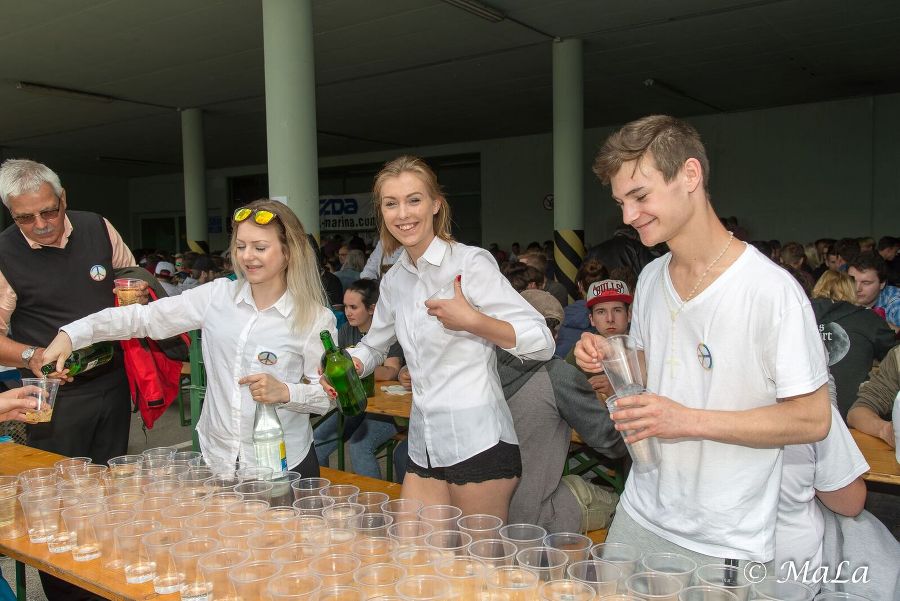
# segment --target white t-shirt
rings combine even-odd
[[[711,410],[747,410],[774,404],[778,399],[811,393],[827,382],[826,356],[809,301],[793,277],[748,245],[738,259],[713,283],[685,305],[673,324],[672,315],[682,306],[668,273],[671,253],[652,262],[642,272],[636,289],[631,334],[645,351],[648,376],[647,389],[691,408]],[[709,556],[767,562],[774,557],[774,531],[782,468],[782,448],[755,448],[698,439],[661,440],[661,460],[658,470],[630,474],[622,500],[623,507],[633,519],[653,533],[680,546]]]
[[[836,408],[832,405],[832,422],[828,436],[823,440],[813,444],[791,445],[785,447],[781,491],[777,517],[774,566],[780,575],[787,575],[785,562],[794,562],[796,572],[800,574],[805,562],[809,562],[809,573],[810,577],[822,562],[822,543],[824,531],[824,518],[815,498],[816,491],[830,492],[843,488],[868,471],[869,467]]]

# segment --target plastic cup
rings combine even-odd
[[[358,588],[351,586],[327,586],[323,585],[318,594],[317,601],[364,601],[363,593]]]
[[[274,531],[268,531],[264,530],[249,537],[247,541],[248,547],[251,553],[251,558],[255,561],[271,561],[273,551],[281,547],[294,543],[295,539],[293,533],[284,530]]]
[[[592,601],[596,598],[594,589],[582,582],[570,580],[554,580],[540,584],[539,593],[539,598],[543,601]]]
[[[723,564],[710,564],[696,568],[695,575],[697,584],[715,587],[730,591],[741,601],[748,601],[752,584],[747,578],[743,569]]]
[[[359,536],[380,537],[387,537],[387,528],[392,525],[393,521],[392,517],[381,513],[363,513],[363,514],[352,517],[349,523],[349,527],[355,530]]]
[[[542,546],[543,538],[549,533],[542,527],[530,524],[509,524],[500,528],[499,533],[499,537],[503,540],[507,540],[515,544],[520,551],[529,548]]]
[[[429,505],[421,508],[418,512],[418,516],[421,521],[431,525],[434,531],[453,530],[457,529],[457,521],[462,515],[462,510],[457,507],[449,505]]]
[[[74,561],[79,562],[91,561],[101,556],[101,548],[93,527],[94,516],[106,510],[102,503],[95,502],[82,504],[62,510],[61,514],[64,525],[64,530],[70,538],[70,548]]]
[[[226,507],[232,504],[243,500],[243,495],[233,492],[224,491],[220,492],[213,492],[202,500],[210,511],[220,511],[225,513]],[[208,488],[204,490],[209,490]]]
[[[233,491],[243,495],[245,501],[263,501],[270,505],[270,503],[274,486],[272,482],[262,481],[243,481],[242,483],[235,486]]]
[[[199,559],[207,554],[218,550],[221,546],[219,542],[210,538],[188,537],[174,544],[170,550],[176,573],[181,575],[183,583],[181,590],[181,599],[186,600],[196,600],[205,599],[210,592],[208,584],[199,569]]]
[[[436,563],[434,568],[436,575],[446,579],[449,583],[453,594],[460,599],[477,599],[484,587],[484,581],[487,568],[481,560],[471,557],[458,556],[450,558],[443,558]]]
[[[269,581],[268,592],[273,601],[316,601],[319,597],[319,592],[322,587],[321,579],[312,574],[296,573],[285,573],[284,568],[278,577]]]
[[[331,540],[330,536],[330,532],[323,518],[319,516],[306,516],[302,515],[294,519],[284,522],[282,526],[284,530],[294,533],[296,541],[308,543],[316,545],[323,549],[329,546]]]
[[[296,499],[293,503],[292,506],[300,511],[302,515],[321,516],[324,509],[333,506],[335,502],[333,498],[316,495],[310,495]]]
[[[579,534],[566,532],[549,534],[544,537],[543,542],[544,546],[558,549],[563,551],[568,555],[570,564],[588,559],[593,542],[589,537]]]
[[[182,483],[175,479],[164,478],[166,479],[158,479],[146,484],[141,487],[142,492],[148,497],[167,497],[171,500],[177,492],[182,491]]]
[[[224,548],[248,549],[248,541],[250,537],[263,531],[264,527],[261,521],[255,520],[238,520],[236,521],[226,521],[218,528],[216,537],[222,544]]]
[[[25,535],[27,531],[24,513],[21,505],[18,501],[18,495],[25,493],[17,476],[0,476],[0,538],[5,540],[19,538]]]
[[[377,563],[362,567],[354,574],[353,579],[355,586],[359,588],[367,600],[374,597],[394,594],[397,583],[408,574],[402,566],[388,563]]]
[[[670,575],[678,579],[684,587],[689,586],[691,583],[694,571],[698,568],[696,562],[686,556],[676,553],[665,553],[661,552],[645,554],[641,561],[646,571],[662,573]],[[739,571],[732,567],[735,572]]]
[[[270,502],[272,507],[289,507],[295,501],[292,487],[292,483],[301,479],[301,473],[288,471],[273,475],[271,482],[273,486],[271,493]]]
[[[351,529],[335,528],[327,528],[328,540],[328,553],[337,554],[347,554],[351,553],[352,547],[354,542],[357,537],[355,531]]]
[[[570,579],[585,583],[593,588],[599,597],[616,593],[618,584],[622,578],[622,572],[616,564],[602,560],[586,560],[573,563],[566,568],[566,574]]]
[[[180,528],[163,528],[149,533],[142,536],[141,542],[151,563],[155,565],[155,573],[153,579],[154,591],[159,594],[167,594],[180,591],[184,581],[184,575],[177,570],[171,552],[173,546],[189,537],[188,531]]]
[[[134,511],[120,510],[118,511],[105,511],[92,516],[93,527],[100,549],[101,563],[104,570],[120,571],[125,567],[114,534],[115,528],[124,524],[133,522],[136,515]]]
[[[434,573],[434,564],[442,558],[441,553],[435,550],[425,546],[414,546],[410,547],[400,547],[394,552],[393,557],[394,563],[403,566],[408,575],[430,575]]]
[[[233,492],[234,486],[235,486],[241,483],[241,479],[233,475],[214,475],[203,481],[202,486],[212,494],[220,492]]]
[[[292,521],[296,519],[301,515],[298,510],[292,507],[286,507],[281,506],[277,507],[271,507],[261,514],[257,514],[257,519],[260,519],[263,523],[266,531],[284,531],[284,524]]]
[[[417,513],[424,505],[420,500],[400,498],[389,500],[382,504],[381,508],[383,513],[392,517],[394,524],[407,521],[417,521],[418,517]]]
[[[488,570],[485,581],[488,591],[502,593],[508,601],[531,601],[536,595],[539,582],[539,576],[527,568],[515,566],[504,566]]]
[[[769,578],[752,585],[752,589],[751,598],[755,600],[770,601],[812,601],[815,594],[811,588],[800,582],[792,580],[781,582],[774,578]]]
[[[56,486],[60,478],[59,471],[54,468],[33,468],[20,473],[18,477],[24,492],[30,491],[40,488]]]
[[[114,291],[118,299],[120,306],[135,304],[140,302],[141,290],[143,281],[139,279],[129,278],[118,278],[114,280],[115,287]]]
[[[450,594],[450,585],[448,581],[437,576],[421,575],[403,577],[395,586],[395,590],[404,601],[426,601],[447,599]]]
[[[402,521],[398,523],[394,523],[387,527],[387,534],[389,538],[396,541],[401,547],[416,546],[425,546],[425,539],[433,530],[432,526],[423,522],[415,521]]]
[[[356,498],[360,491],[359,487],[354,485],[340,484],[326,486],[320,491],[320,495],[332,498],[335,500],[335,504],[344,503],[354,503]]]
[[[658,439],[654,437],[650,437],[633,443],[626,443],[626,447],[633,462],[633,469],[639,472],[644,472],[651,471],[657,468],[660,458],[660,447]],[[618,409],[616,405],[619,395],[612,395],[606,399],[607,408],[610,414],[614,413]],[[621,431],[623,438],[634,433],[632,430]]]
[[[362,565],[367,565],[375,563],[388,563],[393,561],[393,555],[400,546],[394,541],[385,537],[364,537],[356,540],[351,547],[351,554],[360,559]]]
[[[599,341],[601,353],[603,357],[601,361],[605,372],[615,393],[620,396],[626,396],[642,392],[644,388],[644,380],[640,365],[637,344],[633,337],[626,335],[618,335],[604,338]]]
[[[156,565],[151,561],[146,549],[142,543],[142,537],[161,528],[160,522],[145,520],[137,520],[118,526],[114,530],[117,548],[122,562],[126,583],[131,584],[137,584],[152,581],[156,574]]]
[[[201,514],[206,510],[206,506],[201,502],[195,501],[172,504],[162,509],[160,513],[160,520],[164,528],[184,528],[186,520]]]
[[[190,467],[188,464],[188,469],[181,472],[177,477],[180,482],[186,487],[193,487],[202,488],[206,480],[217,475],[208,467],[202,466]],[[170,459],[170,467],[174,466]],[[179,470],[184,470],[180,466]]]
[[[208,511],[185,519],[183,523],[183,527],[188,530],[192,538],[210,538],[218,540],[218,530],[229,518],[226,513],[217,511]]]
[[[128,492],[119,492],[108,496],[104,499],[107,509],[111,511],[120,510],[136,510],[145,497],[142,493]]]
[[[238,598],[246,600],[263,601],[271,599],[268,593],[268,587],[282,568],[279,564],[269,561],[250,561],[231,568],[228,575],[236,594]]]
[[[283,566],[284,572],[295,572],[300,571],[307,572],[309,568],[309,563],[316,557],[322,554],[322,548],[310,544],[294,542],[280,547],[272,551],[271,556],[271,561],[275,561]]]
[[[366,507],[366,513],[382,513],[381,505],[390,499],[387,493],[368,491],[358,493],[356,502]]]
[[[466,555],[468,547],[472,542],[471,536],[463,532],[456,530],[445,530],[443,531],[433,532],[425,537],[425,545],[439,552],[443,558],[450,558]]]
[[[365,511],[365,507],[355,503],[344,502],[346,503],[336,503],[330,507],[326,508],[322,511],[322,516],[330,528],[351,528],[353,524],[353,518],[362,515]]]
[[[678,595],[678,601],[738,601],[738,597],[732,592],[723,588],[705,585],[685,587]]]
[[[64,506],[64,498],[58,495],[55,488],[43,488],[21,494],[18,499],[23,510],[30,542],[35,543],[50,543],[53,536],[59,532],[60,514]]]
[[[136,519],[160,521],[162,523],[161,515],[163,509],[171,506],[172,502],[170,497],[162,496],[156,496],[152,497],[146,497],[135,507]]]
[[[295,501],[301,498],[311,496],[318,496],[322,490],[331,484],[329,479],[314,477],[312,478],[302,478],[291,483],[291,487],[294,494]]]
[[[98,481],[104,477],[108,470],[106,465],[87,463],[79,463],[71,465],[65,465],[58,468],[61,476],[63,480],[76,482],[86,480]]]
[[[273,468],[258,466],[246,466],[239,469],[235,470],[235,475],[241,478],[243,482],[254,481],[269,481],[273,478],[274,472]]]
[[[53,408],[60,383],[60,379],[48,378],[21,378],[23,387],[29,386],[33,386],[38,389],[28,395],[35,399],[37,404],[36,408],[23,411],[23,421],[33,424],[37,423],[50,422],[52,418]]]
[[[108,478],[115,482],[126,480],[132,480],[138,477],[143,461],[143,455],[123,455],[109,459],[107,463],[109,467]]]
[[[361,563],[359,559],[349,554],[328,554],[319,556],[311,560],[309,566],[310,572],[316,575],[322,580],[323,586],[346,586],[352,584],[354,572],[359,569]]]
[[[172,457],[172,461],[183,461],[188,463],[192,460],[202,457],[202,453],[197,451],[179,451],[174,453]]]
[[[250,551],[226,548],[220,549],[201,556],[197,563],[205,586],[207,598],[218,599],[224,599],[235,595],[235,589],[229,577],[230,570],[249,561]]]
[[[474,541],[469,545],[468,550],[469,555],[479,559],[485,563],[489,568],[496,568],[504,566],[512,566],[515,562],[517,548],[514,543],[500,539],[484,539]]]
[[[485,539],[495,539],[499,538],[499,531],[503,524],[503,520],[495,516],[484,514],[473,514],[459,518],[457,524],[460,531],[469,534],[474,541]]]
[[[166,446],[162,447],[154,447],[146,449],[140,453],[146,461],[154,459],[163,459],[171,461],[178,450],[175,447]]]
[[[625,579],[625,588],[628,593],[648,601],[678,601],[677,596],[684,587],[679,579],[668,574],[657,572],[637,572]]]
[[[517,552],[515,559],[518,565],[530,569],[538,575],[541,581],[545,582],[563,579],[566,573],[566,569],[569,559],[565,552],[558,549],[547,547],[530,547]]]
[[[225,512],[234,519],[247,519],[259,516],[266,511],[270,507],[268,501],[260,500],[245,499],[240,501],[230,504],[225,507]]]
[[[601,543],[591,547],[591,558],[598,559],[612,563],[618,567],[622,573],[621,581],[624,585],[624,579],[631,575],[637,567],[641,554],[637,547],[626,543]]]

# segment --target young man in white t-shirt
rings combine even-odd
[[[645,361],[647,394],[619,399],[613,418],[619,430],[637,430],[625,439],[629,444],[654,435],[660,440],[661,460],[656,470],[631,473],[607,540],[636,543],[645,551],[664,550],[680,552],[703,562],[770,561],[774,558],[774,534],[784,445],[817,442],[827,435],[830,425],[826,359],[809,301],[793,277],[753,248],[737,240],[722,226],[711,205],[708,192],[708,158],[697,131],[688,124],[668,116],[650,116],[631,123],[609,137],[595,160],[594,171],[610,187],[626,224],[636,228],[645,246],[667,243],[671,252],[649,264],[640,275],[635,295],[631,332]],[[599,372],[602,338],[586,333],[575,347],[579,367],[590,372]]]

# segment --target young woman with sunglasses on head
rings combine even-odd
[[[317,370],[323,350],[318,333],[326,329],[336,336],[335,319],[326,303],[313,253],[301,223],[287,205],[263,198],[235,211],[230,248],[238,280],[221,279],[146,305],[132,305],[104,310],[65,326],[44,353],[46,362],[56,361],[59,371],[71,351],[99,341],[145,337],[161,339],[200,328],[207,375],[207,392],[197,428],[201,449],[208,462],[234,463],[236,459],[256,466],[252,435],[255,410],[257,402],[279,404],[278,414],[283,424],[289,469],[308,477],[319,473],[308,414],[328,412],[330,401],[319,385]]]
[[[553,356],[554,342],[542,316],[508,284],[488,251],[454,242],[450,232],[450,210],[430,166],[416,157],[404,156],[387,163],[375,179],[373,193],[380,236],[387,257],[402,245],[400,259],[382,278],[379,298],[368,333],[350,353],[364,376],[382,364],[392,343],[400,341],[413,382],[413,403],[410,416],[408,470],[403,483],[403,496],[421,500],[427,505],[453,504],[466,514],[487,513],[506,519],[510,499],[522,469],[513,423],[496,371],[495,345],[521,358],[548,360]],[[430,300],[441,289],[449,291],[443,300]]]

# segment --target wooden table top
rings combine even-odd
[[[71,553],[50,554],[46,544],[32,544],[26,536],[17,539],[9,540],[0,540],[0,551],[8,556],[110,600],[119,601],[142,601],[147,600],[176,601],[180,598],[178,594],[160,595],[154,592],[152,582],[132,585],[125,583],[123,574],[102,569],[100,561],[74,562]],[[53,463],[66,457],[13,443],[0,443],[0,475],[16,475],[25,470],[40,467],[52,467]]]
[[[892,448],[879,438],[851,429],[850,432],[869,465],[871,470],[862,477],[866,480],[896,485],[900,485],[900,466],[896,459],[895,449]]]

